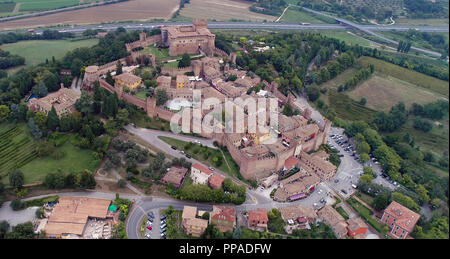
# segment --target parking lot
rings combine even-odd
[[[165,224],[166,226],[166,222],[165,219],[161,221],[161,217],[159,209],[153,209],[155,210],[148,211],[146,215],[143,217],[147,218],[145,234],[145,238],[148,239],[159,239],[164,238],[160,235],[164,232],[165,234],[166,227],[164,227]],[[148,228],[151,227],[151,230]],[[162,229],[161,226],[163,226],[163,227]]]

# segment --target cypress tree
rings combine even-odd
[[[57,127],[59,127],[59,123],[60,123],[58,116],[54,107],[53,105],[52,108],[50,112],[48,113],[47,124],[48,128],[52,130],[56,130]]]

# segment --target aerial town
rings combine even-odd
[[[448,238],[448,149],[423,133],[448,134],[448,94],[440,88],[446,79],[437,72],[418,71],[419,63],[397,64],[379,43],[372,48],[309,32],[234,34],[205,18],[192,17],[192,22],[126,25],[108,29],[103,24],[85,30],[82,35],[99,43],[92,46],[77,48],[30,68],[23,68],[0,78],[0,239],[314,239],[399,239]],[[404,81],[403,89],[413,84],[406,74],[412,71],[429,79],[415,79],[417,90],[428,80],[430,87],[417,94],[428,96],[401,99],[393,90],[372,90],[390,80]],[[23,18],[0,18],[0,26],[28,19],[39,19],[40,15],[24,14]],[[401,40],[396,53],[401,56],[414,47],[419,58],[423,51]],[[347,22],[310,9],[305,5],[300,11],[339,21],[338,27]],[[249,8],[255,13],[268,16],[267,8],[256,3]],[[36,39],[52,32],[31,29],[25,34]],[[194,1],[180,1],[180,11],[190,8]],[[276,22],[288,12],[297,10],[289,3]],[[1,59],[13,58],[10,53],[0,49]],[[395,70],[399,79],[387,74],[389,69]],[[71,33],[69,26],[55,35]],[[370,30],[361,28],[353,24],[352,30]],[[300,22],[301,28],[315,25]],[[398,103],[387,104],[395,98],[400,98]],[[437,62],[449,62],[441,57]],[[372,91],[373,96],[362,91]]]

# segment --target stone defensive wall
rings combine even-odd
[[[193,70],[192,66],[188,66],[190,67],[180,68],[167,68],[165,67],[161,68],[161,75],[165,75],[168,74],[173,77],[179,75],[183,75],[188,72],[193,72]]]
[[[127,65],[127,61],[126,63],[127,58],[126,57],[124,58],[110,62],[101,66],[99,66],[98,73],[98,75],[102,75],[107,73],[108,71],[112,71],[116,69],[117,63],[119,60],[122,64],[123,65]]]
[[[156,43],[161,43],[161,36],[160,34],[151,36],[149,37],[146,36],[145,33],[141,33],[140,36],[140,40],[138,41],[133,42],[129,43],[126,43],[125,46],[128,52],[132,52],[132,50],[140,47],[144,48],[148,46],[152,45]]]

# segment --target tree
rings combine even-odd
[[[120,109],[117,114],[116,119],[120,126],[123,126],[128,124],[130,119],[129,118],[129,114],[127,109]]]
[[[309,100],[313,102],[317,100],[318,99],[320,95],[320,91],[318,87],[314,86],[311,86],[306,88],[306,93],[308,97]]]
[[[47,122],[47,127],[52,130],[56,130],[57,127],[59,127],[59,122],[60,124],[59,118],[53,105],[52,108],[50,112],[48,113]]]
[[[15,225],[17,226],[12,227],[12,231],[8,233],[6,233],[6,239],[33,239],[34,237],[34,227],[32,223],[33,222],[26,222],[26,223]]]
[[[122,68],[123,66],[121,62],[119,61],[117,61],[116,68],[116,75],[119,75],[123,73]]]
[[[401,193],[397,192],[393,192],[392,195],[392,200],[393,200],[412,210],[417,212],[421,210],[420,209],[416,202],[410,197]]]
[[[24,175],[22,171],[18,169],[15,169],[9,173],[9,182],[11,186],[15,189],[16,188],[20,190],[22,187],[24,183]]]
[[[7,120],[11,116],[11,112],[8,106],[4,105],[0,105],[0,123],[2,123]]]
[[[156,104],[159,106],[163,105],[167,102],[168,98],[168,97],[167,93],[165,89],[158,89],[156,92]]]
[[[368,174],[372,175],[373,173],[373,169],[372,168],[368,166],[364,166],[363,169],[364,174]]]
[[[45,97],[48,93],[48,89],[44,82],[42,81],[40,81],[37,86],[33,87],[31,92],[39,98]]]
[[[115,82],[115,80],[113,79],[110,71],[108,71],[105,78],[105,81],[109,84],[113,86],[114,86]]]
[[[362,105],[365,105],[367,102],[366,98],[363,97],[363,99],[362,97],[359,103]]]
[[[30,118],[28,122],[28,126],[32,135],[37,139],[40,139],[42,137],[42,133],[39,128],[35,123],[33,118]]]
[[[377,195],[374,200],[372,205],[375,210],[380,211],[384,210],[389,204],[390,202],[390,197],[389,195],[385,193],[380,193],[382,194]]]
[[[0,239],[4,239],[6,234],[8,231],[10,226],[8,222],[5,220],[4,220],[0,222]]]
[[[75,104],[75,108],[80,112],[85,115],[87,115],[92,109],[91,102],[92,104],[92,97],[86,91],[82,91],[81,96],[76,102]]]
[[[190,66],[191,62],[191,60],[189,54],[185,53],[182,56],[181,60],[179,61],[178,66],[180,68],[182,68]]]
[[[361,155],[360,153],[360,158],[363,163],[365,163],[369,161],[370,159],[369,155],[366,153],[362,153]]]
[[[361,182],[368,183],[368,184],[372,182],[373,178],[372,174],[365,174],[361,176],[360,179]]]
[[[209,220],[210,215],[209,212],[204,212],[201,218],[207,220]]]
[[[356,148],[357,153],[361,155],[362,154],[366,154],[370,153],[370,146],[367,142],[363,141],[364,142],[359,143]]]
[[[237,79],[237,75],[233,74],[231,74],[230,76],[229,74],[227,81],[235,81]]]

